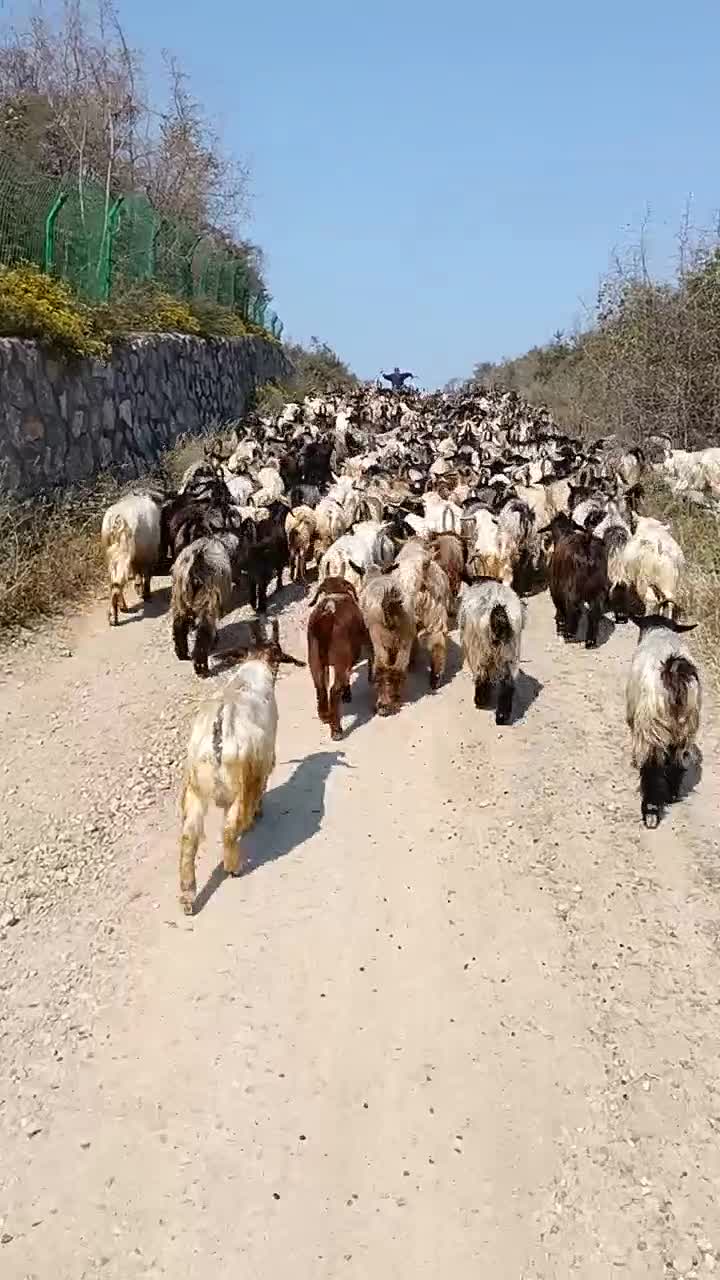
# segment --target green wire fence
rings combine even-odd
[[[275,312],[269,309],[269,298],[256,279],[243,252],[218,243],[212,233],[202,234],[182,221],[160,214],[144,195],[132,194],[109,198],[100,185],[72,180],[63,181],[44,176],[16,158],[0,153],[0,263],[32,262],[48,273],[65,278],[78,294],[91,301],[105,302],[135,283],[151,282],[189,302],[202,301],[221,304],[280,338],[284,327]]]

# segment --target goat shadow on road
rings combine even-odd
[[[512,709],[509,725],[512,726],[522,721],[529,709],[539,696],[545,686],[533,676],[521,669],[516,678]],[[498,691],[496,686],[490,691],[481,708],[477,709],[481,712],[494,711],[496,707]],[[472,693],[475,686],[469,680],[469,688]]]
[[[297,766],[286,781],[266,792],[263,804],[263,815],[251,830],[241,837],[241,846],[247,860],[245,876],[265,865],[286,856],[302,845],[319,831],[325,814],[325,788],[332,769],[337,766],[353,768],[346,762],[342,751],[322,751],[298,761],[291,761]],[[194,916],[200,913],[226,878],[222,863],[218,863],[198,895],[195,903]]]
[[[448,636],[445,670],[435,693],[429,687],[430,658],[422,640],[420,643],[417,655],[410,669],[403,704],[413,704],[425,697],[431,698],[442,696],[443,689],[452,682],[463,668],[463,654],[461,646],[452,636]]]
[[[597,642],[597,648],[601,648],[608,644],[614,633],[617,625],[607,615],[603,615],[600,619],[598,627]],[[584,611],[580,621],[576,635],[565,642],[572,645],[579,645],[584,644],[586,638],[588,617],[587,613]]]
[[[127,612],[122,614],[122,619],[119,623],[120,626],[149,619],[156,619],[164,615],[168,612],[170,604],[170,586],[165,586],[153,589],[150,601],[137,601],[130,605]]]

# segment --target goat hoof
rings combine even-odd
[[[660,813],[659,808],[643,808],[642,814],[642,818],[645,828],[650,830],[657,829],[660,823]]]
[[[431,675],[429,681],[429,685],[431,692],[435,692],[439,687],[440,681],[440,677],[436,675]]]
[[[342,740],[343,735],[341,729],[333,729],[331,732],[331,740],[336,741]]]
[[[586,650],[592,650],[597,648],[598,644],[597,640],[586,640],[585,645]]]
[[[181,903],[185,916],[192,916],[194,911],[195,895],[183,895],[181,898]]]
[[[509,713],[496,713],[495,722],[497,726],[505,726],[509,724],[510,718]]]

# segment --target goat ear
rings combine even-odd
[[[349,565],[357,575],[364,578],[366,570],[364,566],[359,565],[351,559],[348,560]]]

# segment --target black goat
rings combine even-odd
[[[554,548],[548,576],[550,593],[556,612],[556,627],[558,635],[563,635],[568,640],[576,637],[584,605],[587,605],[587,627],[585,647],[589,649],[597,646],[599,623],[607,602],[609,588],[608,579],[607,550],[604,543],[590,532],[578,530],[569,517],[562,512],[554,518],[548,527],[553,536]]]

